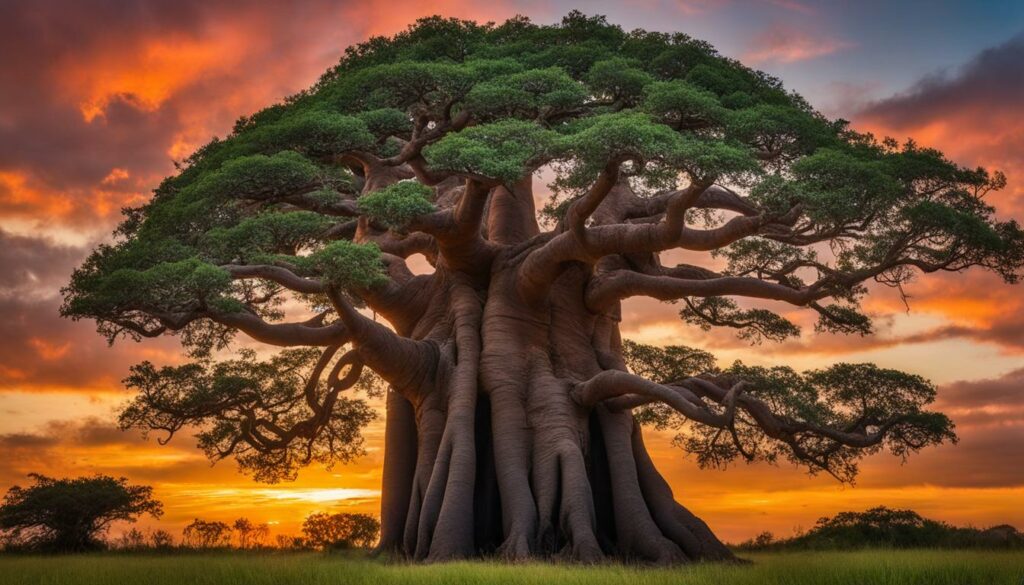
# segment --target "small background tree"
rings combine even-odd
[[[188,547],[204,549],[226,547],[230,546],[232,534],[232,528],[224,522],[195,519],[192,523],[185,527],[183,531],[183,544]]]
[[[296,550],[308,548],[304,538],[296,536],[282,534],[278,534],[275,538],[276,547],[279,549],[292,550]]]
[[[255,524],[247,518],[238,518],[232,526],[240,549],[261,548],[269,534],[269,526],[265,523]]]
[[[147,545],[146,536],[140,529],[134,527],[125,532],[112,543],[119,549],[129,551],[145,549]]]
[[[155,549],[162,550],[171,549],[174,545],[174,538],[168,531],[160,529],[159,530],[155,530],[150,534],[149,539],[150,546]]]
[[[335,549],[369,548],[377,541],[380,530],[380,523],[376,518],[365,514],[335,513],[337,514],[317,513],[307,517],[303,524],[302,529],[306,542],[310,546],[324,550]]]
[[[105,547],[102,538],[112,523],[118,521],[133,522],[144,513],[158,518],[162,513],[162,504],[152,498],[152,487],[129,484],[127,479],[100,475],[70,479],[56,479],[37,474],[29,474],[34,484],[27,487],[14,486],[7,493],[0,508],[0,527],[7,547],[22,547],[34,550],[73,552],[100,549]]]

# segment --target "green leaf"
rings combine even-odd
[[[318,272],[326,283],[346,289],[367,289],[387,283],[387,278],[382,261],[379,247],[374,243],[359,244],[344,240],[340,240],[329,244],[307,257],[298,259],[299,262],[312,268]]]
[[[638,62],[620,57],[595,62],[586,75],[585,80],[594,93],[607,99],[631,105],[637,102],[642,95],[646,86],[654,81],[654,77],[641,69]]]
[[[495,123],[469,127],[457,133],[448,135],[424,150],[424,156],[430,166],[437,169],[460,173],[473,173],[511,184],[557,153],[557,134],[532,122],[513,120],[504,120]]]
[[[366,149],[373,145],[375,138],[363,119],[324,110],[312,110],[290,116],[271,126],[264,133],[268,144],[278,148],[291,149],[301,152],[312,158],[328,157],[354,150]]]
[[[434,211],[435,207],[431,201],[433,193],[429,187],[414,181],[401,181],[364,196],[358,200],[359,211],[365,215],[390,227],[401,228],[414,218]]]
[[[656,115],[668,125],[681,129],[714,127],[723,124],[729,113],[713,93],[681,80],[663,82],[656,82],[646,86],[642,105],[644,110]]]
[[[539,117],[543,112],[545,115],[572,110],[581,106],[587,97],[587,90],[560,68],[554,67],[543,69],[536,69],[498,77],[474,86],[467,95],[465,101],[466,107],[476,115],[488,119],[503,117],[520,117],[531,119]]]

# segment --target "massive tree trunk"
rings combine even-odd
[[[486,223],[482,227],[491,251],[460,266],[441,255],[430,283],[421,290],[418,319],[399,332],[436,347],[437,365],[410,385],[389,391],[383,487],[381,549],[400,553],[414,559],[441,560],[495,554],[507,559],[552,557],[594,562],[609,558],[669,563],[734,557],[700,520],[674,500],[671,488],[653,465],[631,412],[580,399],[576,388],[605,370],[624,370],[616,304],[597,314],[584,303],[591,270],[587,265],[567,266],[538,300],[524,298],[521,271],[524,256],[544,243],[538,234],[532,194],[528,180],[511,189],[495,188],[487,198]]]

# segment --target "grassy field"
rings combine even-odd
[[[154,555],[108,554],[62,557],[0,557],[0,585],[29,584],[122,585],[207,584],[211,585],[364,584],[446,585],[503,583],[544,585],[603,584],[655,585],[660,584],[709,585],[753,584],[784,585],[872,585],[876,584],[953,585],[988,584],[1024,585],[1024,552],[936,551],[896,551],[874,550],[853,552],[747,554],[755,563],[745,566],[702,565],[672,569],[650,569],[621,566],[584,567],[549,565],[507,565],[488,563],[456,563],[425,566],[413,566],[314,554],[209,554]]]

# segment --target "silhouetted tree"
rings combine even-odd
[[[289,535],[277,534],[275,538],[277,548],[282,549],[303,549],[308,547],[308,546],[304,538]]]
[[[144,548],[146,545],[146,535],[139,529],[134,527],[125,532],[116,540],[116,547],[124,550],[138,550]]]
[[[170,532],[160,529],[152,531],[149,537],[149,542],[151,547],[155,549],[171,549],[174,545],[174,539]]]
[[[266,523],[260,523],[255,525],[250,535],[250,546],[254,548],[259,548],[263,546],[270,533],[270,526]]]
[[[261,547],[269,534],[269,526],[265,523],[255,524],[246,518],[238,518],[232,526],[233,530],[237,538],[239,548],[244,549]]]
[[[183,544],[193,548],[214,548],[231,546],[232,529],[228,524],[218,521],[206,521],[198,519],[195,520],[183,529]]]
[[[944,523],[924,518],[914,511],[907,509],[892,509],[882,505],[862,512],[841,512],[831,517],[822,517],[804,537],[808,542],[826,543],[837,548],[873,545],[878,546],[901,547],[930,546],[937,545],[955,529]]]
[[[377,38],[352,48],[312,89],[239,121],[230,136],[202,147],[139,208],[127,210],[114,243],[100,246],[75,273],[65,292],[64,316],[94,319],[109,341],[177,334],[195,361],[171,368],[139,364],[126,382],[136,393],[120,424],[169,434],[198,427],[200,444],[212,459],[231,457],[259,480],[290,479],[305,464],[346,462],[362,453],[361,431],[374,414],[355,392],[364,367],[388,384],[380,546],[419,559],[465,558],[494,552],[512,560],[556,555],[593,562],[609,556],[667,563],[733,557],[702,521],[680,504],[650,458],[639,425],[646,423],[679,430],[678,442],[703,465],[720,466],[737,459],[792,462],[852,482],[860,458],[884,449],[900,457],[955,438],[950,419],[929,409],[936,389],[921,377],[867,364],[844,364],[809,372],[735,364],[721,369],[703,351],[623,345],[620,332],[623,300],[642,295],[673,303],[682,321],[699,328],[728,327],[752,343],[793,338],[801,329],[778,310],[785,304],[812,313],[820,331],[865,335],[873,328],[859,304],[873,282],[902,291],[916,274],[985,268],[1014,283],[1024,262],[1024,235],[1016,222],[999,220],[984,195],[1005,185],[1002,174],[957,166],[937,151],[853,132],[843,120],[829,120],[771,76],[745,67],[686,35],[632,31],[575,12],[547,27],[518,17],[498,25],[432,17],[389,39]],[[284,351],[261,361],[248,349],[235,359],[214,360],[239,333]],[[548,178],[554,195],[539,217],[535,205],[535,178]],[[406,259],[424,257],[433,270],[415,275]],[[288,319],[298,304],[310,315]]]
[[[321,549],[364,548],[368,548],[376,542],[380,531],[380,522],[375,518],[365,514],[338,513],[334,514],[324,513],[316,513],[307,517],[304,522],[302,528],[306,543],[310,546]]]
[[[152,498],[152,487],[129,484],[127,479],[103,476],[56,479],[37,474],[29,474],[34,484],[27,487],[14,486],[7,492],[0,507],[0,527],[9,545],[42,550],[67,551],[85,551],[104,547],[102,537],[114,521],[134,522],[140,515],[147,514],[158,518],[162,513],[162,504]]]
[[[745,550],[754,550],[767,548],[776,542],[774,534],[769,531],[763,531],[753,538],[741,543],[738,548]]]

